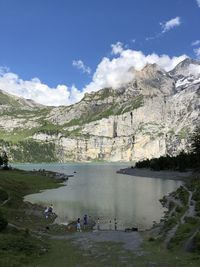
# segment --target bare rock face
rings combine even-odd
[[[158,66],[155,64],[148,64],[142,69],[144,70],[136,72],[136,82],[138,86],[142,91],[142,94],[146,96],[156,96],[162,94],[165,96],[167,96],[175,93],[175,86],[174,79],[169,76],[168,73],[163,70]]]
[[[13,133],[12,137],[6,137],[10,142],[7,148],[13,156],[13,160],[17,160],[13,151],[16,150],[18,145],[16,139],[20,141],[20,148],[24,146],[24,151],[31,153],[35,153],[33,147],[43,145],[42,149],[46,153],[45,149],[52,149],[48,153],[54,155],[57,160],[62,162],[71,161],[88,161],[95,160],[118,161],[132,161],[161,156],[166,154],[173,155],[177,155],[180,151],[189,149],[190,135],[200,123],[200,63],[191,59],[187,59],[175,66],[175,69],[169,72],[164,71],[155,64],[147,64],[142,71],[135,71],[134,80],[118,89],[106,88],[94,93],[86,94],[80,102],[70,106],[65,106],[53,108],[31,106],[24,103],[22,113],[15,105],[15,117],[11,114],[5,114],[0,116],[0,131],[5,132]],[[7,110],[9,110],[9,105],[7,102]],[[17,135],[13,142],[13,137]],[[26,161],[21,155],[22,160]],[[3,102],[5,107],[6,101]]]

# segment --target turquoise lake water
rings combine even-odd
[[[70,163],[66,164],[20,164],[14,165],[19,168],[28,170],[37,169],[42,169],[51,170],[67,174],[75,174],[68,181],[64,182],[63,186],[57,189],[46,190],[40,193],[26,196],[25,200],[43,205],[44,207],[53,204],[54,210],[58,216],[56,220],[59,223],[67,223],[80,217],[82,217],[86,214],[96,220],[100,217],[100,227],[103,229],[108,229],[110,219],[112,223],[111,225],[114,229],[114,218],[116,218],[118,223],[118,229],[123,229],[129,227],[138,227],[142,230],[150,228],[154,221],[158,222],[164,214],[165,209],[162,206],[159,201],[163,196],[173,191],[182,184],[182,181],[158,178],[134,176],[130,176],[116,173],[120,168],[125,168],[130,165],[125,164],[103,163]]]

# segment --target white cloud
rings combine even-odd
[[[198,7],[200,7],[200,0],[196,0]]]
[[[200,40],[197,40],[191,43],[192,46],[196,46],[200,44]]]
[[[160,37],[161,37],[162,33],[157,33],[153,36],[149,36],[144,39],[147,41],[154,40]]]
[[[178,63],[184,60],[188,56],[184,55],[177,57],[173,57],[171,58],[167,55],[162,55],[160,56],[154,53],[146,56],[141,51],[137,51],[129,49],[125,50],[123,48],[119,54],[117,58],[110,59],[106,57],[104,57],[97,67],[97,68],[93,76],[93,81],[84,88],[84,92],[98,91],[100,89],[106,87],[111,87],[115,89],[130,81],[134,78],[134,73],[133,68],[136,70],[140,70],[148,63],[156,63],[162,68],[168,71],[172,70]],[[111,45],[113,51],[114,45]]]
[[[59,85],[55,88],[51,88],[45,84],[41,83],[41,82],[38,78],[34,78],[29,81],[25,81],[19,78],[16,74],[9,72],[5,72],[0,75],[0,89],[1,89],[7,92],[27,99],[31,99],[40,104],[56,106],[63,105],[68,105],[78,101],[82,98],[82,94],[76,91],[77,89],[73,86],[70,88],[65,85]]]
[[[177,18],[174,18],[164,23],[160,23],[162,30],[162,31],[151,36],[147,36],[145,39],[145,41],[149,41],[154,40],[161,37],[163,34],[172,29],[175,27],[179,26],[181,24],[181,20],[180,17],[175,17]]]
[[[200,47],[195,49],[194,48],[194,52],[197,58],[200,59]]]
[[[122,53],[121,52],[123,51],[123,43],[119,42],[115,43],[117,44],[111,44],[112,52],[113,55],[117,55]]]
[[[181,24],[181,20],[180,17],[175,17],[177,18],[174,18],[164,23],[160,23],[162,27],[163,31],[162,29],[162,33],[164,33],[174,28],[175,27],[179,26]]]
[[[158,55],[154,53],[146,56],[143,52],[124,48],[122,43],[119,42],[115,45],[111,45],[112,51],[115,52],[116,57],[112,58],[104,57],[98,65],[92,77],[92,81],[81,90],[77,89],[74,85],[70,87],[63,85],[59,85],[54,88],[50,88],[48,85],[44,84],[37,78],[27,81],[20,79],[17,74],[4,71],[4,73],[0,73],[0,89],[4,90],[10,93],[26,98],[32,99],[37,102],[46,105],[51,105],[55,106],[72,104],[78,101],[80,101],[86,92],[97,91],[106,87],[111,87],[114,89],[118,88],[126,83],[131,81],[134,78],[135,70],[141,70],[148,63],[152,64],[155,63],[165,70],[168,71],[172,70],[176,65],[187,57],[185,54],[178,57],[170,57],[167,55]]]
[[[192,75],[197,76],[199,76],[200,72],[200,65],[192,64],[190,64],[189,67],[189,71]]]
[[[0,75],[2,75],[7,72],[9,72],[9,68],[6,66],[0,66]]]
[[[91,72],[91,71],[90,67],[86,66],[83,62],[82,60],[73,60],[72,63],[73,66],[80,70],[84,73],[90,74]]]

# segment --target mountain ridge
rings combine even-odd
[[[148,64],[140,71],[135,71],[133,80],[117,89],[105,88],[90,94],[85,94],[82,100],[70,106],[48,107],[20,98],[10,96],[5,110],[6,103],[1,102],[2,93],[0,90],[0,147],[7,150],[13,161],[90,161],[94,160],[123,161],[131,161],[155,157],[168,154],[175,155],[183,149],[189,150],[189,135],[199,123],[200,103],[200,69],[200,62],[189,59],[185,59],[171,71],[167,72],[155,64]],[[190,73],[195,68],[194,75]]]

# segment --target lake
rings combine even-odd
[[[137,227],[142,230],[150,228],[155,220],[158,223],[163,216],[165,210],[162,206],[159,201],[163,196],[173,191],[181,185],[183,181],[177,180],[136,176],[131,176],[115,173],[121,168],[125,168],[130,165],[125,164],[107,163],[67,163],[65,164],[17,164],[16,167],[27,170],[38,169],[42,169],[51,170],[67,174],[75,174],[68,181],[64,182],[62,187],[56,189],[46,190],[40,193],[30,195],[25,197],[25,200],[43,205],[44,207],[53,204],[54,210],[58,216],[56,220],[57,223],[67,223],[77,219],[78,217],[82,217],[86,214],[96,220],[99,216],[101,229],[108,229],[110,219],[112,223],[112,228],[114,228],[114,218],[117,218],[118,229],[122,229],[132,227]]]

